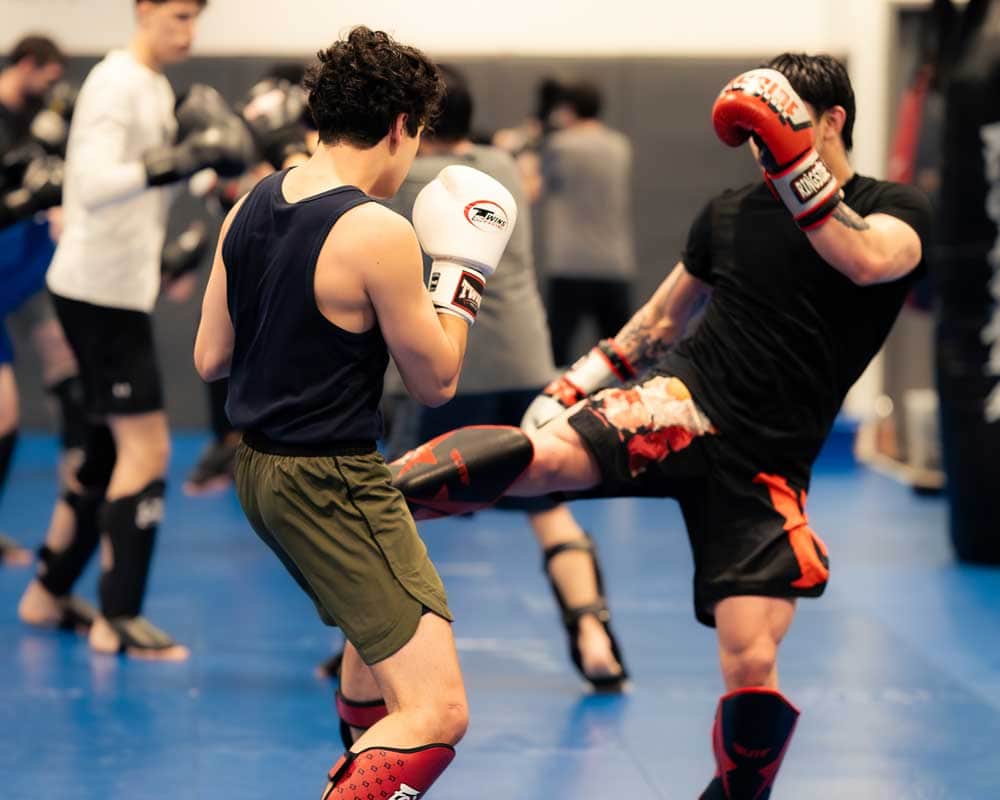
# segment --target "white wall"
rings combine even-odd
[[[842,0],[759,0],[753,3],[730,0],[613,0],[508,0],[494,4],[462,0],[212,0],[204,15],[198,50],[203,53],[308,52],[335,38],[343,29],[358,23],[385,28],[402,39],[440,54],[501,53],[758,53],[793,44],[802,50],[842,45],[829,39]],[[104,50],[119,43],[130,29],[132,0],[2,0],[5,39],[13,40],[26,28],[43,26],[74,51]]]

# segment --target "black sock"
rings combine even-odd
[[[108,619],[139,616],[141,610],[158,527],[163,515],[165,481],[157,479],[136,494],[105,502],[100,513],[101,526],[109,541],[113,555],[112,568],[101,574],[99,591],[102,612]]]

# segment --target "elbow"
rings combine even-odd
[[[416,398],[418,402],[425,406],[432,408],[436,408],[441,406],[453,399],[457,391],[458,381],[457,375],[450,380],[438,384],[432,387],[424,387]]]
[[[860,287],[870,286],[884,281],[890,266],[887,260],[873,256],[855,259],[847,271],[847,277],[856,285]]]
[[[194,360],[195,369],[204,382],[210,382],[219,380],[228,376],[230,363],[230,353],[213,353],[201,348],[195,349]]]

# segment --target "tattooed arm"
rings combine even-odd
[[[683,263],[678,263],[664,280],[648,302],[641,307],[615,337],[615,342],[635,369],[640,374],[658,362],[675,342],[682,337],[687,326],[703,305],[711,291],[709,285],[695,277],[686,269]]]
[[[862,217],[842,201],[834,211],[828,222],[807,234],[813,247],[828,263],[858,285],[867,285],[892,281],[905,275],[918,265],[922,257],[921,241],[914,229],[904,221],[888,214],[876,213]]]

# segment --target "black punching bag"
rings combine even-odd
[[[970,4],[983,12],[976,30],[968,34],[950,70],[946,89],[941,182],[935,254],[929,263],[938,300],[936,336],[936,370],[940,401],[943,459],[948,485],[951,536],[958,558],[969,562],[1000,564],[1000,306],[1000,53],[1000,0]]]

